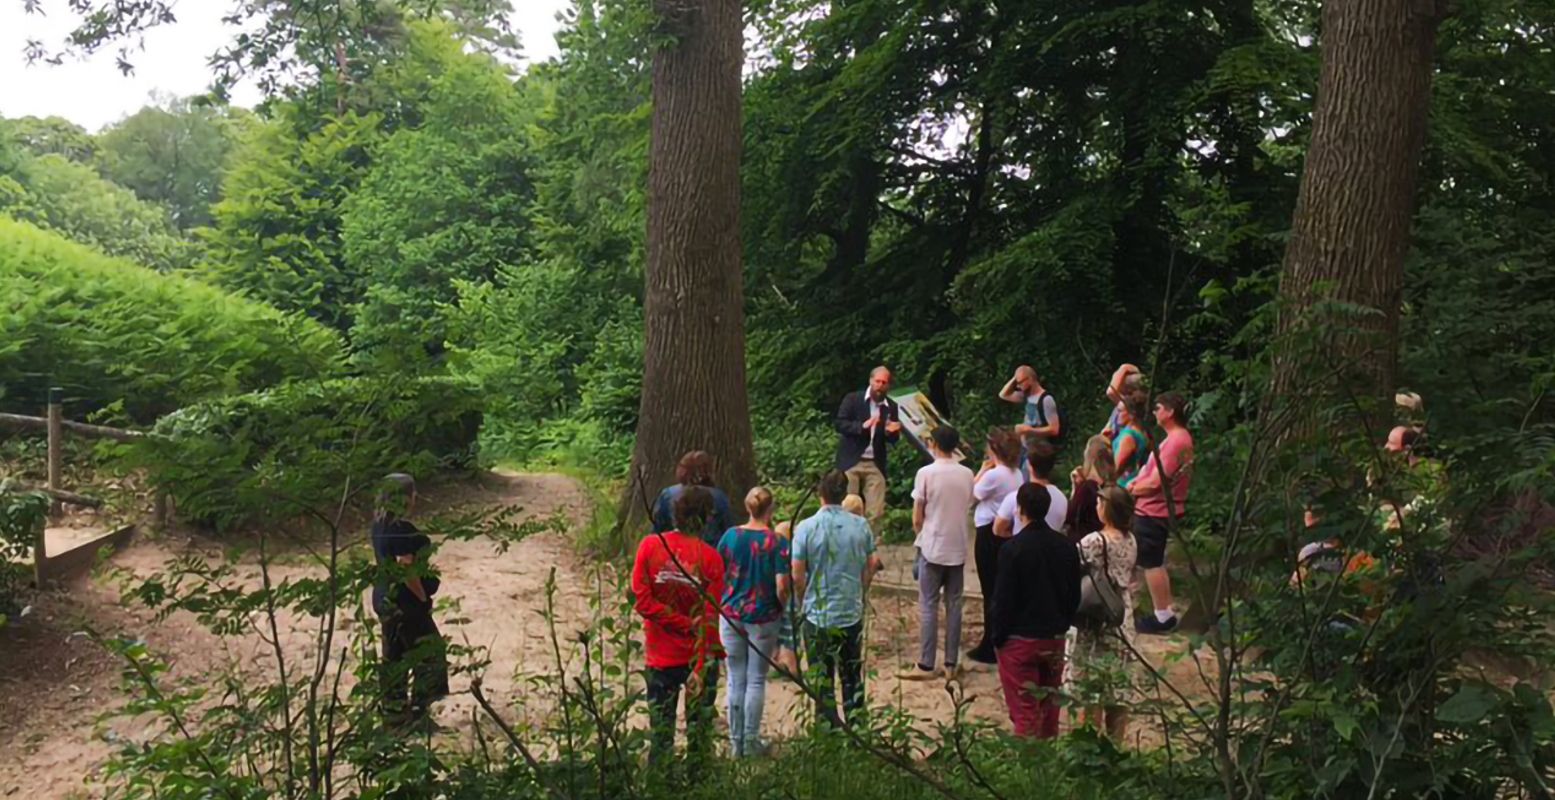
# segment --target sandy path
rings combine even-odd
[[[121,665],[80,631],[90,628],[108,636],[139,637],[170,664],[173,679],[198,679],[232,667],[274,674],[272,648],[256,635],[217,638],[184,612],[156,622],[143,610],[122,605],[115,580],[99,577],[35,597],[31,614],[0,630],[0,798],[63,798],[101,794],[92,779],[120,741],[145,739],[158,729],[142,720],[110,715],[123,701],[119,690]],[[549,531],[523,539],[501,554],[490,540],[445,541],[436,556],[448,598],[458,598],[458,612],[440,611],[445,636],[488,648],[491,660],[486,679],[492,698],[517,698],[513,677],[519,665],[550,659],[543,617],[544,587],[553,566],[564,589],[557,597],[557,613],[565,619],[586,619],[588,603],[578,592],[565,590],[584,569],[563,535]],[[468,484],[428,488],[422,497],[429,508],[518,506],[522,519],[562,513],[574,524],[582,524],[589,509],[578,484],[562,475],[490,474]],[[220,544],[204,538],[174,535],[140,539],[113,558],[114,566],[144,577],[158,571],[171,558],[196,554],[211,560],[220,559]],[[295,665],[315,654],[316,621],[281,617],[285,650]],[[319,573],[306,559],[280,557],[271,572],[276,581]],[[444,702],[440,719],[469,720],[470,698],[466,695]],[[240,582],[257,586],[258,570],[247,563],[240,571]],[[340,632],[349,633],[349,620],[341,621]]]
[[[77,631],[88,626],[107,635],[139,636],[171,663],[173,678],[199,679],[233,667],[261,676],[274,673],[273,652],[257,635],[216,638],[185,613],[154,623],[144,611],[121,606],[116,584],[101,578],[38,597],[28,619],[0,630],[0,797],[57,798],[101,795],[94,779],[119,741],[144,741],[161,729],[145,720],[109,715],[123,703],[119,685],[120,664]],[[482,674],[487,693],[513,724],[540,724],[555,700],[534,685],[534,676],[555,672],[555,657],[545,615],[546,585],[555,570],[555,612],[565,671],[575,675],[582,666],[576,647],[567,646],[593,620],[590,597],[615,605],[613,573],[576,555],[567,534],[547,530],[501,551],[489,540],[443,541],[435,560],[444,580],[439,602],[457,601],[456,607],[439,606],[438,621],[448,639],[482,648],[490,663]],[[915,599],[903,593],[878,591],[871,596],[867,654],[871,703],[909,710],[927,723],[950,720],[954,707],[943,682],[901,682],[893,674],[913,660],[917,628]],[[577,529],[588,519],[588,499],[572,478],[547,474],[486,473],[474,481],[424,490],[427,509],[518,506],[523,518],[547,518],[559,512]],[[218,559],[220,544],[200,537],[174,536],[137,541],[114,559],[115,565],[142,576],[156,572],[172,557],[194,553]],[[471,742],[475,705],[466,674],[453,678],[453,696],[438,705],[437,717],[449,745]],[[775,682],[768,691],[766,732],[775,738],[794,733],[804,723],[806,703],[793,683]],[[965,674],[962,684],[970,717],[1004,723],[1006,716],[996,673],[978,669]],[[316,621],[282,618],[284,648],[295,664],[315,653]],[[275,580],[319,574],[305,558],[280,558],[272,570]],[[963,637],[968,647],[980,635],[980,606],[969,601]],[[257,569],[250,564],[239,570],[242,582],[257,584]],[[628,676],[628,688],[640,690],[640,678]],[[629,620],[633,637],[641,638],[636,619]],[[633,724],[644,724],[640,708]]]

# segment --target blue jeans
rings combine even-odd
[[[767,678],[771,659],[775,651],[781,620],[757,624],[733,623],[725,617],[720,623],[721,640],[727,655],[727,702],[729,738],[732,756],[757,755],[760,751],[759,737],[764,708]],[[738,629],[742,627],[746,634],[743,638]]]

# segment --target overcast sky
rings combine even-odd
[[[106,47],[88,60],[68,60],[60,65],[26,64],[24,49],[27,39],[37,39],[56,47],[76,22],[64,0],[44,0],[42,5],[48,16],[25,14],[21,0],[0,0],[0,116],[64,116],[92,132],[143,107],[153,91],[182,96],[203,92],[209,85],[208,57],[231,38],[233,29],[222,24],[221,16],[233,7],[235,0],[181,0],[176,7],[177,23],[157,28],[145,37],[146,50],[130,58],[136,69],[131,76],[122,76],[115,67],[116,47]],[[556,14],[570,5],[570,0],[515,0],[511,23],[520,36],[527,60],[543,60],[555,55]],[[251,106],[259,97],[252,86],[240,86],[234,93],[234,102]]]

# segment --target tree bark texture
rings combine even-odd
[[[1386,403],[1394,387],[1404,263],[1409,244],[1421,154],[1427,130],[1435,39],[1442,12],[1437,0],[1326,0],[1322,15],[1322,63],[1312,133],[1280,281],[1279,342],[1272,385],[1275,401],[1303,406],[1290,418],[1299,427],[1311,426],[1320,401],[1354,396]],[[1322,305],[1330,301],[1364,308],[1360,314]]]
[[[644,311],[645,355],[642,397],[631,473],[619,517],[629,538],[640,530],[646,501],[672,480],[675,463],[685,451],[706,450],[717,460],[716,480],[737,507],[756,476],[746,383],[743,278],[739,216],[740,203],[742,22],[739,0],[653,0],[666,41],[653,57],[647,210],[647,250]]]

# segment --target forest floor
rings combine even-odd
[[[163,727],[146,718],[125,715],[120,664],[85,632],[139,638],[169,663],[171,679],[207,682],[234,669],[255,676],[274,674],[273,650],[257,633],[219,638],[182,611],[160,620],[120,599],[123,576],[150,577],[176,556],[221,559],[224,543],[176,529],[167,535],[142,536],[112,559],[121,577],[100,576],[34,597],[31,613],[0,630],[0,798],[89,798],[103,794],[102,769],[117,747],[160,735]],[[443,580],[440,601],[458,600],[457,611],[439,611],[442,631],[450,640],[484,648],[489,663],[482,674],[486,695],[520,727],[539,723],[552,706],[534,687],[533,678],[556,672],[556,656],[546,615],[546,585],[555,569],[554,613],[566,671],[573,673],[581,663],[566,644],[593,616],[590,600],[616,584],[577,551],[566,533],[547,530],[501,550],[485,539],[443,542],[435,559]],[[899,706],[927,724],[950,721],[955,709],[944,681],[905,682],[893,675],[913,660],[917,626],[916,601],[911,592],[883,586],[871,596],[867,655],[871,704]],[[518,506],[521,518],[547,518],[559,512],[578,530],[589,520],[589,499],[580,485],[565,475],[487,473],[474,481],[428,488],[423,494],[426,511]],[[476,712],[468,675],[455,675],[452,696],[438,705],[437,720],[450,747],[472,743]],[[997,676],[990,668],[967,671],[961,681],[969,717],[1008,725]],[[777,680],[769,688],[765,732],[777,740],[796,732],[803,723],[803,697],[792,683]],[[281,617],[283,648],[291,659],[310,659],[315,651],[315,621]],[[318,571],[308,558],[281,556],[271,570],[274,580],[305,577]],[[1140,645],[1157,666],[1183,644],[1179,638],[1141,637]],[[981,633],[980,602],[968,601],[963,639],[969,647]],[[1179,686],[1202,685],[1189,658],[1168,667]],[[235,580],[257,586],[258,570],[250,561],[240,562]],[[1156,733],[1141,724],[1134,744],[1152,745]],[[349,635],[351,620],[341,619],[340,633]]]

